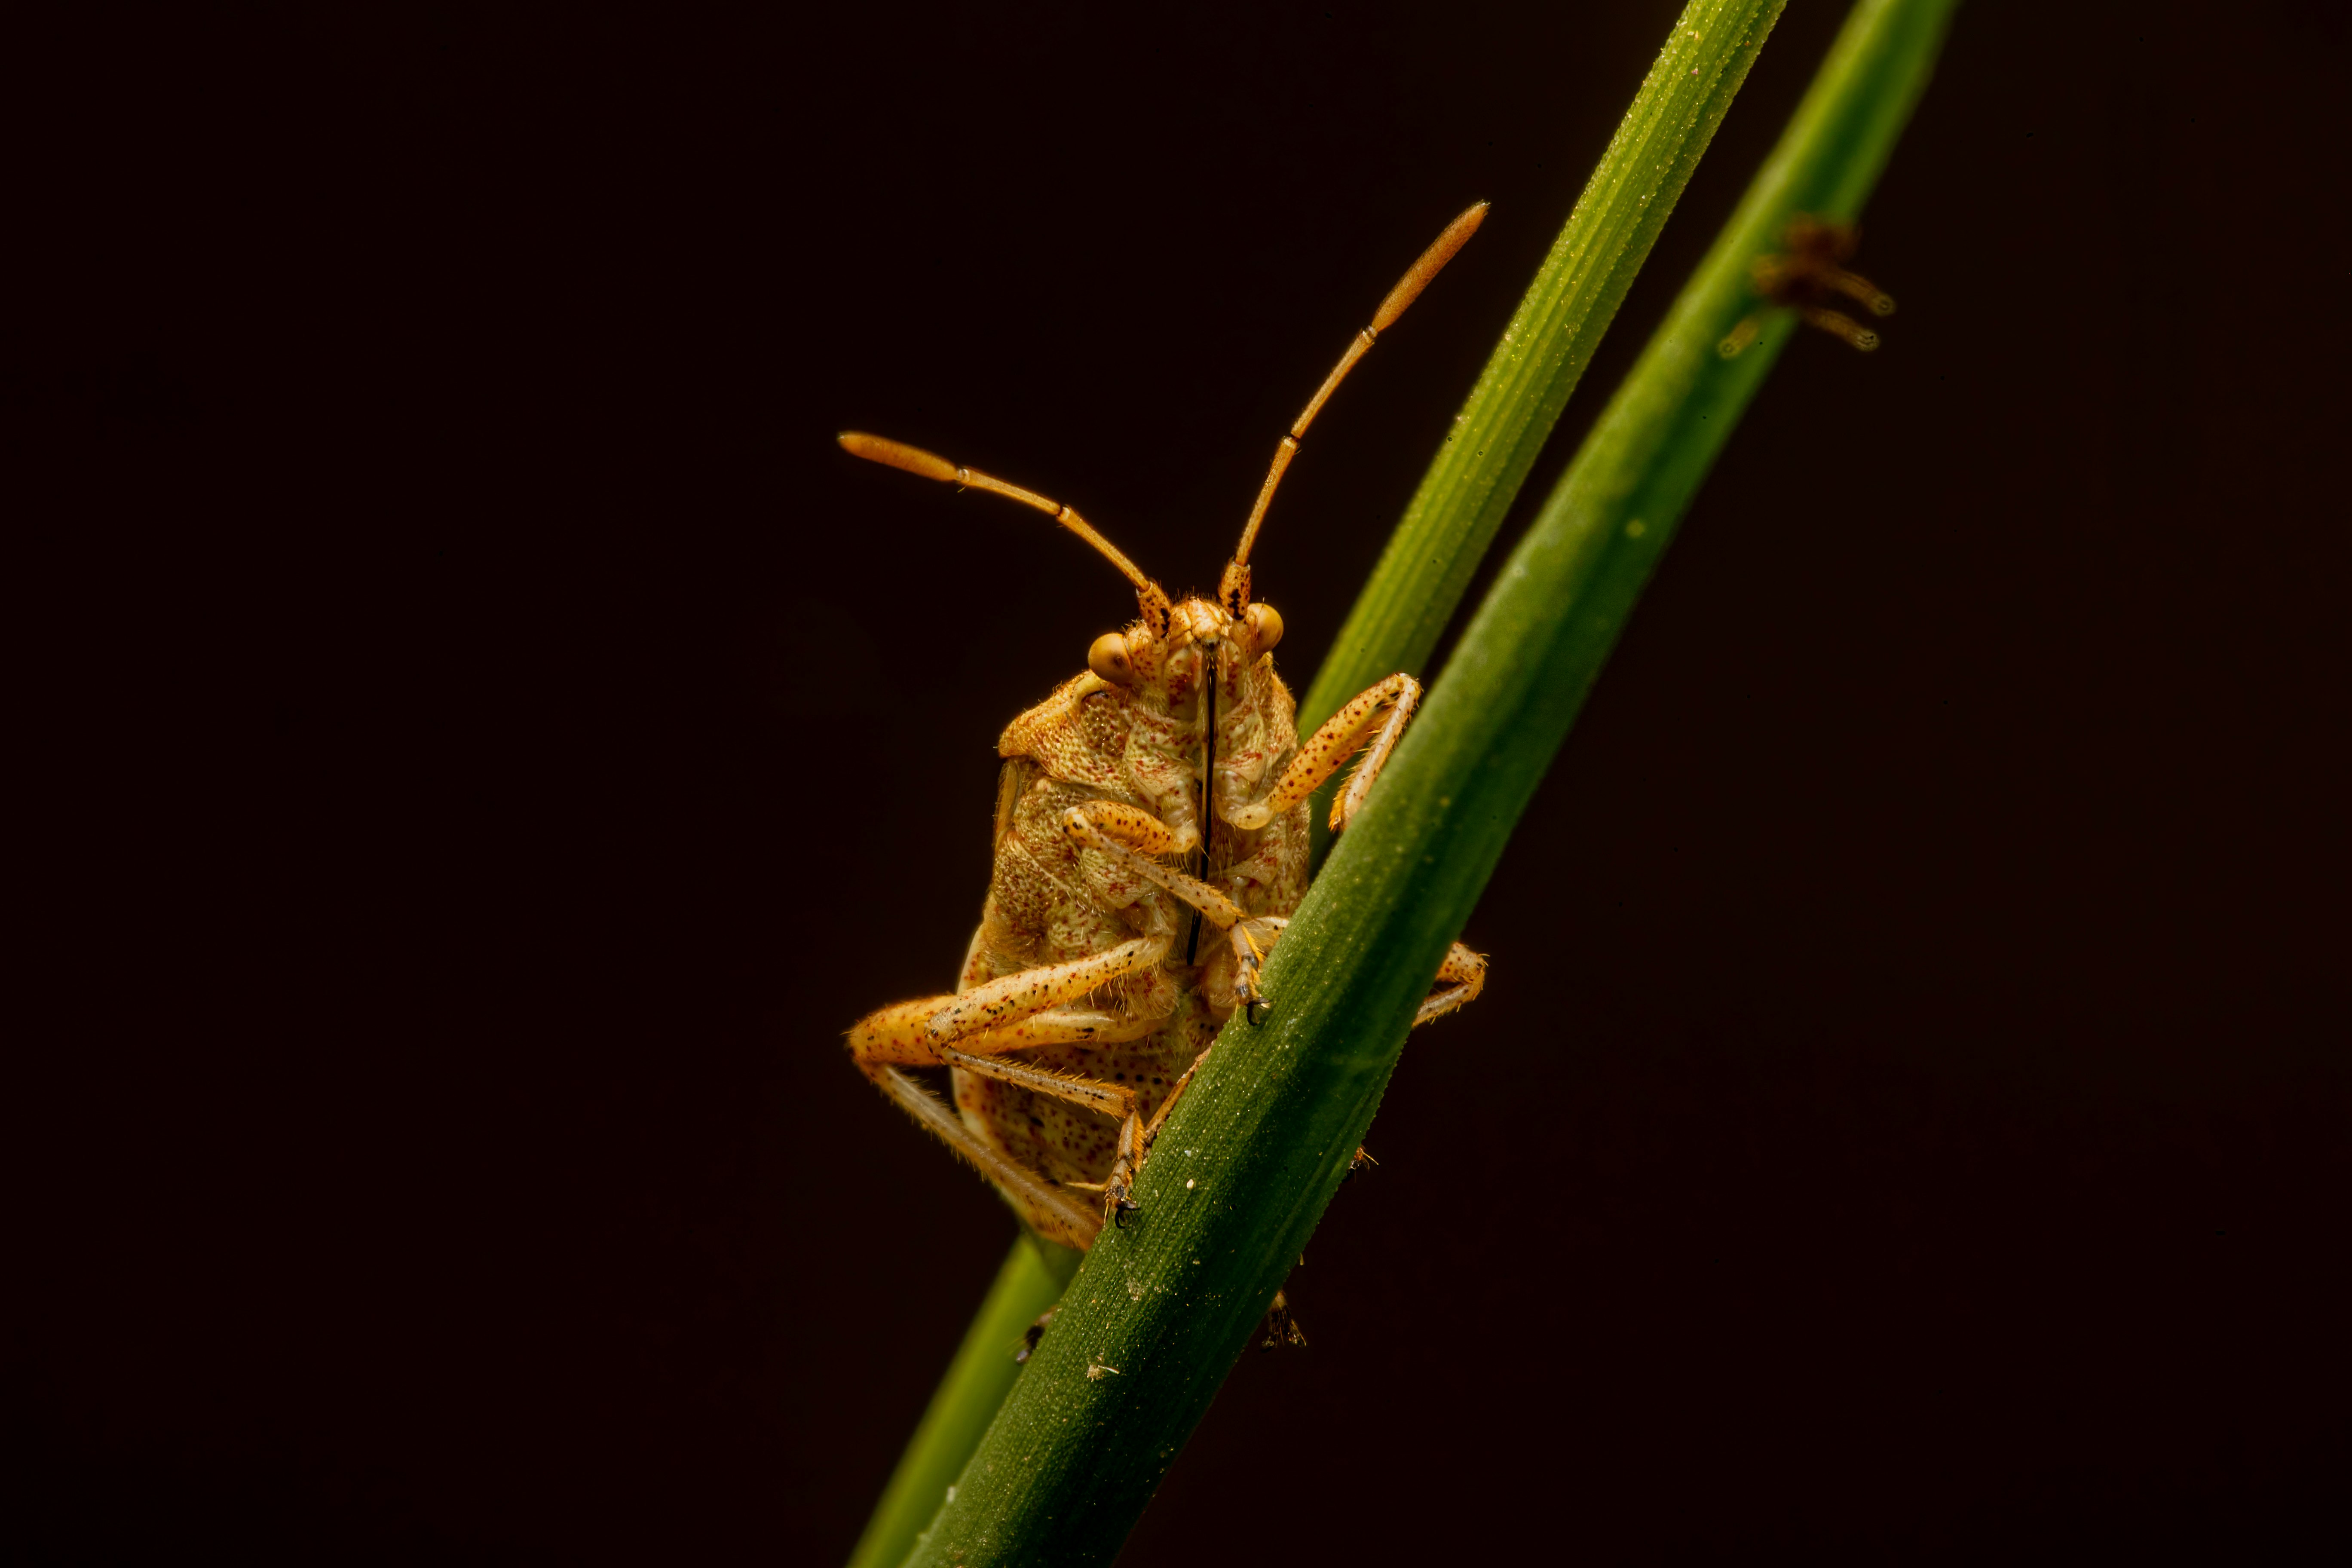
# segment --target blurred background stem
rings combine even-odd
[[[919,1534],[937,1511],[1024,1365],[1015,1358],[1028,1329],[1058,1300],[1081,1261],[1079,1254],[1024,1231],[1015,1239],[923,1415],[849,1560],[850,1568],[893,1568],[904,1560]]]

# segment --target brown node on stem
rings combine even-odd
[[[1273,1299],[1264,1321],[1260,1349],[1268,1352],[1285,1348],[1306,1348],[1308,1341],[1297,1322],[1287,1301],[1286,1291],[1278,1289]]]
[[[1837,337],[1860,352],[1871,352],[1881,344],[1880,335],[1835,307],[1856,303],[1878,318],[1893,314],[1895,300],[1874,283],[1843,266],[1861,241],[1858,227],[1799,214],[1788,225],[1781,251],[1758,257],[1750,266],[1754,290],[1770,305],[1794,310],[1806,323]],[[1717,346],[1725,358],[1736,357],[1760,336],[1761,323],[1753,313],[1737,324]]]

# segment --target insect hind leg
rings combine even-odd
[[[871,1013],[848,1030],[847,1042],[857,1061],[931,1067],[945,1065],[940,1047],[951,1045],[986,1056],[1045,1045],[1081,1042],[1109,1043],[1147,1034],[1157,1019],[1148,1013],[1070,1005],[1101,984],[1151,969],[1164,957],[1170,944],[1166,936],[1141,937],[1086,959],[1034,968],[971,986],[955,994],[898,1004]]]
[[[1118,1118],[1121,1123],[1114,1162],[1102,1188],[1104,1216],[1116,1222],[1138,1206],[1132,1197],[1133,1185],[1143,1159],[1146,1140],[1135,1092],[1128,1088],[1028,1063],[971,1054],[950,1047],[941,1048],[941,1056],[960,1070],[1063,1100],[1083,1109]]]
[[[1115,1217],[1133,1209],[1132,1188],[1143,1145],[1141,1123],[1129,1091],[1057,1074],[1028,1064],[996,1060],[1002,1053],[1065,1043],[1113,1043],[1142,1037],[1159,1026],[1157,1017],[1066,1005],[1104,983],[1157,966],[1169,949],[1166,936],[1143,937],[1084,959],[1040,967],[971,986],[951,996],[926,998],[877,1010],[849,1030],[848,1044],[858,1067],[902,1107],[986,1175],[1041,1233],[1084,1250],[1100,1227],[1097,1219],[1074,1231],[1071,1214],[1081,1213],[1062,1190],[989,1144],[901,1070],[901,1067],[952,1067],[1050,1094],[1122,1119],[1118,1152],[1104,1197],[1105,1214]]]
[[[1168,934],[1140,936],[1101,952],[1064,963],[1035,967],[969,987],[944,1002],[925,1024],[925,1036],[933,1046],[948,1045],[982,1033],[996,1034],[1075,1001],[1108,983],[1153,969],[1166,957],[1172,942]]]
[[[941,1101],[896,1067],[882,1062],[861,1060],[858,1067],[894,1101],[998,1188],[1022,1218],[1048,1239],[1081,1251],[1089,1249],[1100,1228],[1100,1218],[1037,1173],[1019,1164],[976,1135]]]

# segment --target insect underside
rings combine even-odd
[[[1308,796],[1360,750],[1364,755],[1331,809],[1336,832],[1361,805],[1410,718],[1421,690],[1411,676],[1393,674],[1356,697],[1303,742],[1297,737],[1295,702],[1272,664],[1283,624],[1269,605],[1252,600],[1248,554],[1272,497],[1307,426],[1347,373],[1470,236],[1486,211],[1483,203],[1457,217],[1391,291],[1284,438],[1215,597],[1174,601],[1069,507],[909,446],[853,432],[839,437],[849,453],[944,482],[994,492],[1052,515],[1118,566],[1138,593],[1139,619],[1092,646],[1087,667],[1003,732],[992,883],[954,993],[887,1006],[859,1021],[847,1037],[856,1063],[891,1098],[988,1178],[1041,1236],[1081,1250],[1135,1205],[1134,1183],[1160,1126],[1234,1010],[1269,1007],[1258,973],[1308,884]],[[1484,984],[1485,960],[1454,943],[1414,1022],[1424,1023],[1472,1000]],[[952,1110],[908,1069],[949,1068]]]

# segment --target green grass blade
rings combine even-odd
[[[1343,839],[1274,954],[1265,981],[1277,1010],[1256,1028],[1236,1019],[1164,1131],[1139,1184],[1140,1214],[1099,1239],[1064,1298],[1064,1310],[910,1560],[918,1565],[1109,1562],[1220,1384],[1328,1203],[1377,1107],[1418,1000],[1476,898],[1689,500],[1786,336],[1783,321],[1739,357],[1723,359],[1715,345],[1749,307],[1746,269],[1798,210],[1852,216],[1873,183],[1929,72],[1953,0],[1865,0],[1854,13],[1775,153],[1498,579],[1367,807]]]
[[[1337,850],[1277,954],[1307,927],[1297,962],[1317,959],[1316,984],[1378,985],[1412,993],[1458,931],[1696,490],[1792,330],[1794,318],[1776,312],[1753,347],[1727,360],[1716,346],[1751,309],[1749,262],[1775,247],[1793,215],[1855,217],[1929,73],[1954,0],[1864,0],[1853,16],[1776,149],[1499,575],[1367,809]],[[1397,973],[1340,982],[1316,932],[1327,925]]]
[[[1026,1329],[1058,1299],[1078,1264],[1078,1255],[1024,1233],[1016,1238],[889,1480],[849,1561],[849,1568],[895,1568],[905,1560],[923,1528],[931,1521],[1023,1367],[1013,1359]]]
[[[1783,7],[1784,0],[1693,0],[1681,16],[1416,491],[1299,708],[1302,733],[1308,732],[1359,692],[1397,670],[1420,675],[1591,357]],[[1328,848],[1325,823],[1336,783],[1318,793],[1312,812],[1317,860]]]
[[[1677,22],[1475,387],[1306,699],[1301,717],[1308,730],[1363,687],[1396,669],[1420,670],[1655,238],[1786,0],[1693,0]],[[955,1381],[965,1363],[960,1355],[906,1451],[853,1558],[853,1568],[898,1561],[888,1543],[908,1541],[929,1515],[908,1522],[918,1499],[940,1499],[1013,1379]],[[1319,855],[1328,792],[1313,807]],[[1003,1291],[1024,1241],[997,1282]],[[1024,1323],[1051,1302],[1039,1301]],[[982,1315],[996,1310],[992,1293]]]
[[[1782,8],[1783,0],[1696,0],[1684,10],[1430,468],[1300,706],[1301,731],[1311,731],[1357,693],[1394,671],[1421,672],[1601,340]]]

